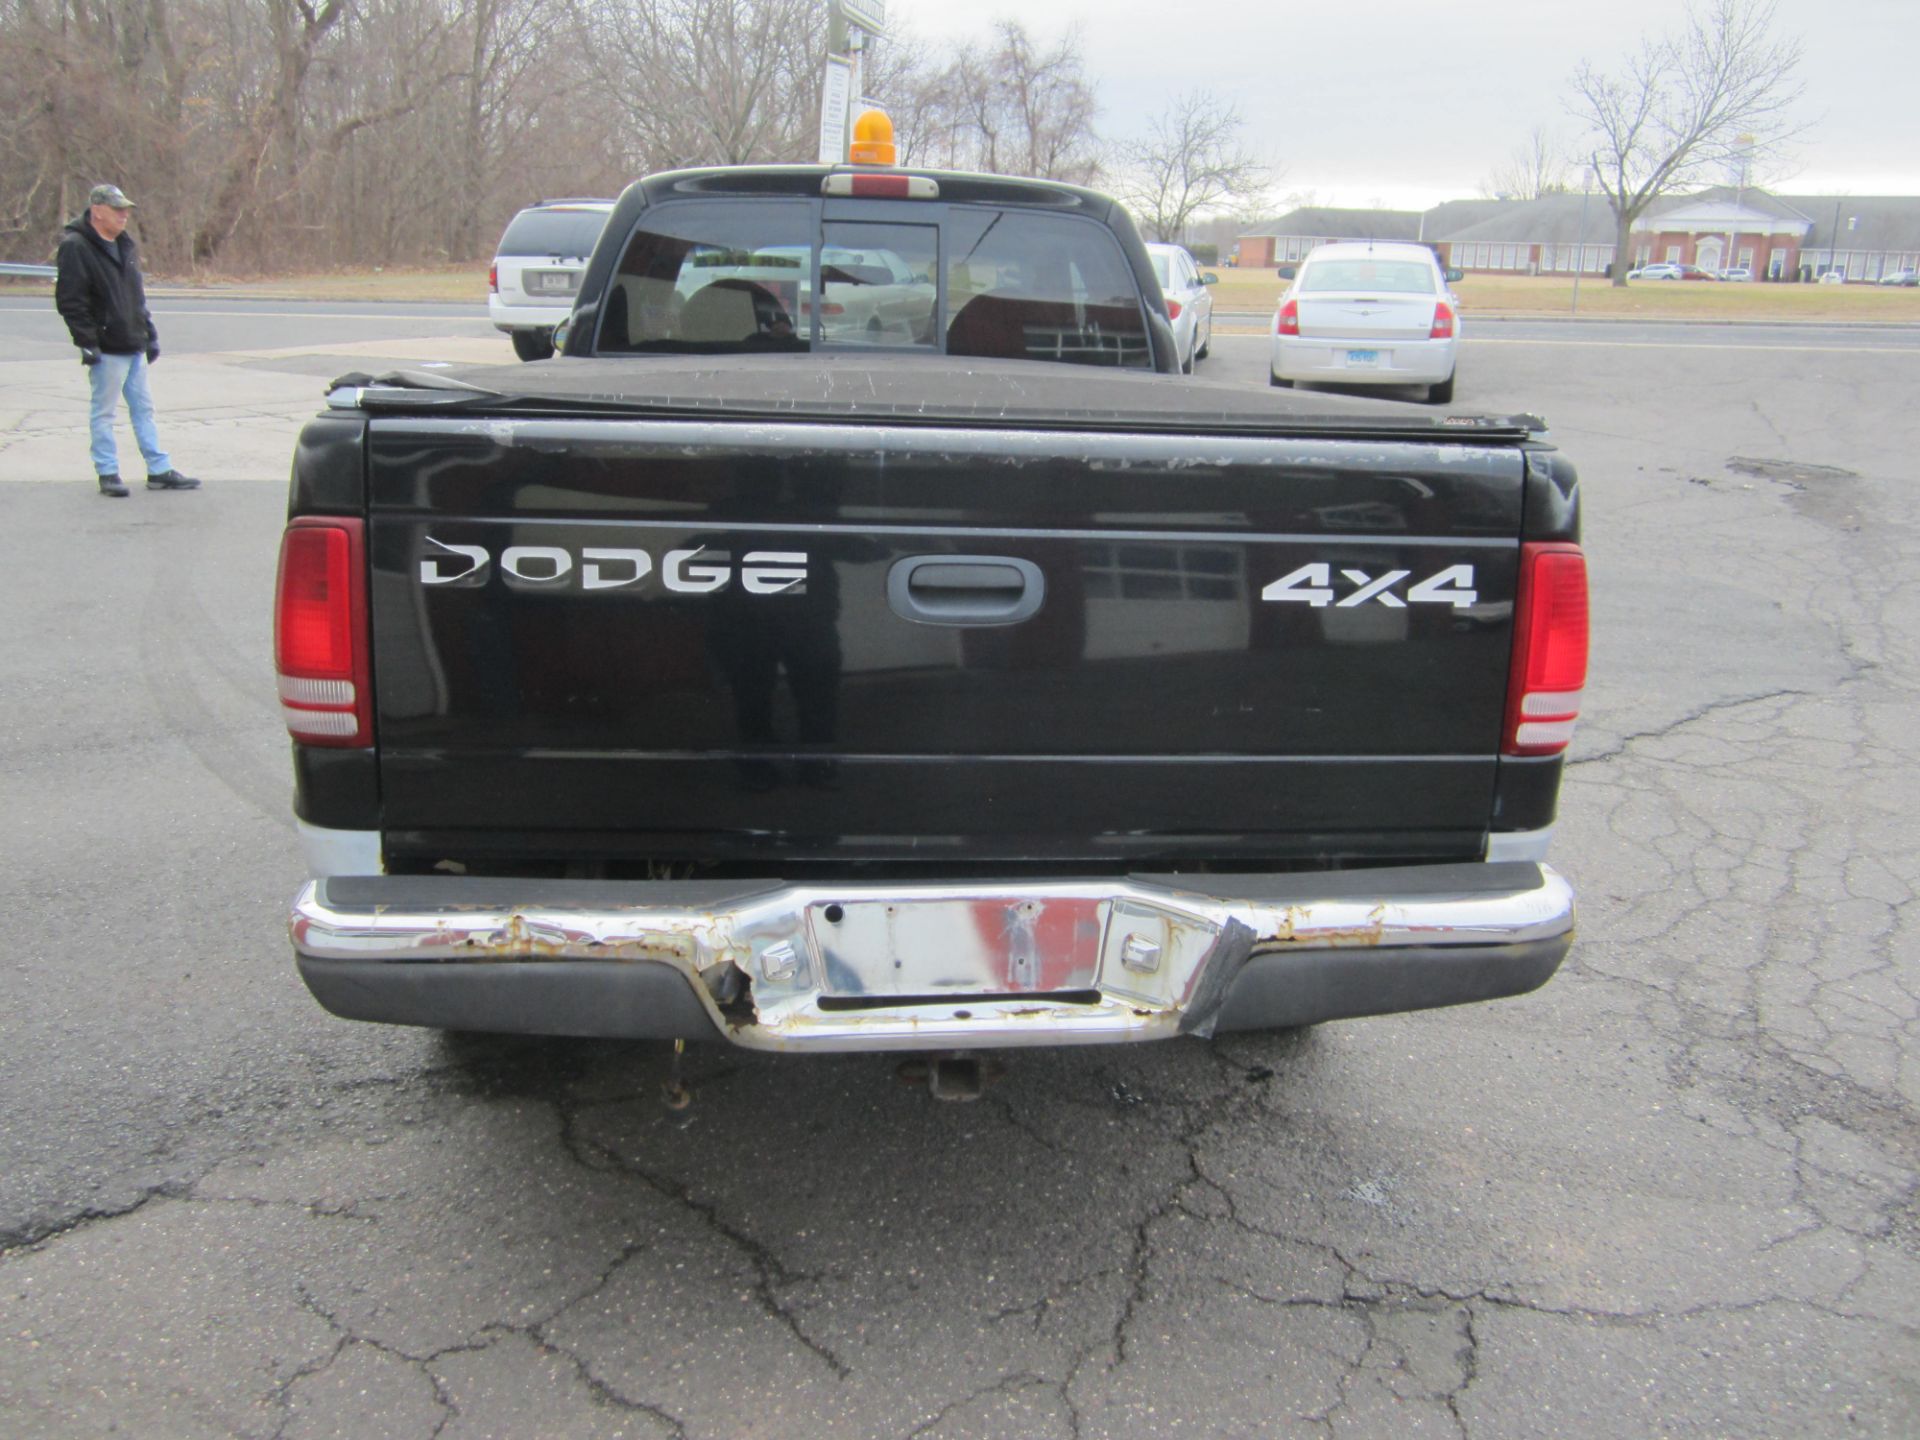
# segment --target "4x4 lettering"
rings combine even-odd
[[[1450,566],[1414,586],[1409,593],[1410,601],[1426,603],[1446,603],[1458,608],[1466,608],[1476,604],[1478,597],[1474,584],[1473,566],[1462,564]]]
[[[1302,566],[1264,587],[1261,593],[1262,600],[1304,602],[1317,608],[1326,606],[1333,601],[1333,592],[1330,586],[1330,566],[1324,563],[1312,563]]]
[[[1354,607],[1374,599],[1391,608],[1405,608],[1405,602],[1391,592],[1391,587],[1407,577],[1411,572],[1404,570],[1391,571],[1376,580],[1365,572],[1351,569],[1343,569],[1341,573],[1349,581],[1361,587],[1352,594],[1337,602],[1339,607]]]
[[[1299,567],[1265,586],[1260,593],[1264,601],[1304,603],[1315,608],[1351,608],[1371,602],[1398,609],[1410,603],[1442,604],[1465,609],[1478,601],[1472,564],[1452,565],[1412,585],[1403,599],[1396,589],[1413,574],[1407,570],[1391,570],[1376,577],[1363,570],[1342,568],[1339,575],[1355,589],[1336,600],[1330,563],[1314,562]]]

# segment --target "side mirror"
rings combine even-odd
[[[1291,281],[1297,277],[1297,267],[1293,265],[1281,265],[1277,271],[1278,278]]]
[[[563,354],[572,322],[572,316],[559,322],[552,333],[552,347],[555,354]]]
[[[1200,277],[1200,280],[1203,285],[1214,285],[1219,283],[1219,277],[1216,273],[1208,272],[1203,272]]]
[[[1444,272],[1445,281],[1450,285],[1461,281],[1466,277],[1463,269],[1449,267]]]

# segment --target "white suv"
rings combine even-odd
[[[558,324],[569,317],[585,266],[614,205],[613,200],[588,198],[547,201],[520,211],[506,228],[490,271],[489,315],[496,328],[509,333],[517,356],[529,362],[553,355],[553,331]]]

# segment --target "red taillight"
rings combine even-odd
[[[369,650],[362,522],[356,518],[301,517],[292,521],[283,536],[276,593],[275,655],[283,717],[291,735],[304,744],[360,748],[372,744]]]
[[[1170,320],[1177,320],[1181,314],[1182,308],[1180,302],[1169,299],[1166,302]]]
[[[1450,338],[1454,335],[1455,315],[1448,303],[1440,300],[1436,305],[1429,336],[1430,339]]]
[[[490,265],[489,276],[489,284],[490,292],[497,293],[499,288],[498,283],[498,268],[497,263]]]
[[[1299,336],[1298,308],[1297,301],[1288,298],[1280,307],[1276,317],[1275,334]]]
[[[1562,752],[1571,741],[1586,679],[1589,643],[1589,603],[1585,559],[1579,545],[1562,542],[1530,542],[1523,544],[1515,612],[1514,640],[1503,753],[1516,756],[1547,755]]]

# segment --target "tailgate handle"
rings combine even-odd
[[[1024,621],[1039,611],[1045,595],[1044,575],[1033,562],[1012,557],[966,556],[913,556],[897,561],[889,570],[887,590],[890,606],[902,618],[918,623],[964,626],[1005,625]]]

